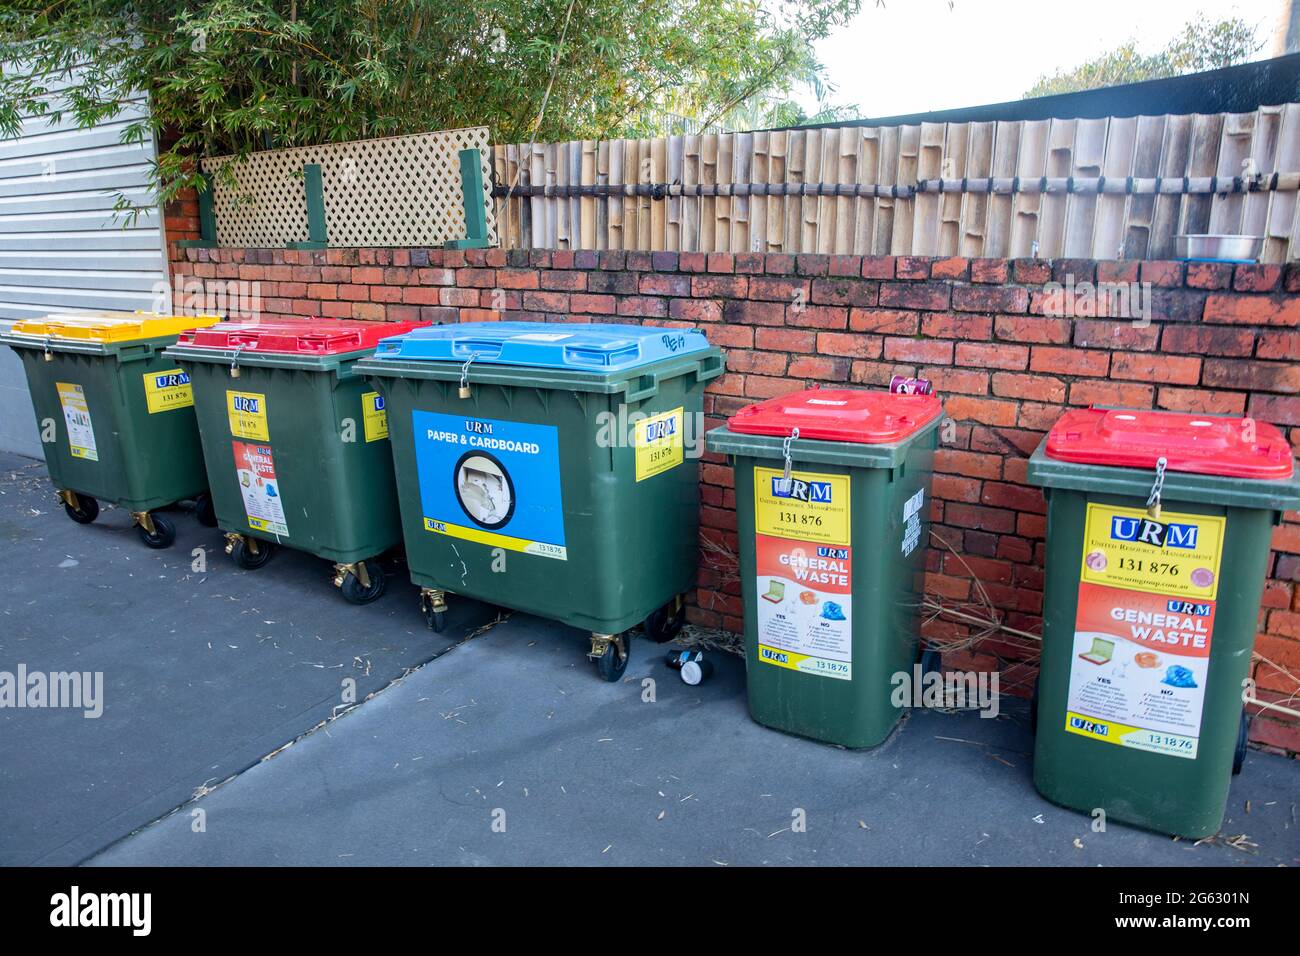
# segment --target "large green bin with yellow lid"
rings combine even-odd
[[[0,340],[16,351],[24,366],[50,477],[70,518],[88,524],[98,516],[100,500],[130,512],[144,542],[155,549],[171,546],[176,535],[172,520],[154,510],[195,498],[200,521],[214,523],[188,374],[162,352],[185,330],[217,323],[219,316],[180,316],[138,312],[105,312],[51,315],[17,322]]]
[[[1222,825],[1231,777],[1245,755],[1250,666],[1273,529],[1284,511],[1300,507],[1300,486],[1290,445],[1276,427],[1251,419],[1141,410],[1088,408],[1067,411],[1029,459],[1028,481],[1043,486],[1048,504],[1043,646],[1035,703],[1034,782],[1042,796],[1104,822],[1120,822],[1191,838],[1212,836]]]

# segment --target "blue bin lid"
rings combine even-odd
[[[606,372],[631,370],[675,356],[704,351],[710,347],[704,334],[698,330],[611,324],[519,322],[491,322],[427,327],[381,340],[373,356],[378,360],[467,362],[546,368]]]

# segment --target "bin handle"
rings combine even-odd
[[[706,382],[721,375],[726,368],[721,354],[712,354],[705,357],[698,365],[696,375],[698,381]]]
[[[659,377],[657,372],[649,372],[639,376],[636,387],[628,389],[625,395],[625,401],[630,404],[653,396],[657,391],[659,386]]]
[[[458,357],[468,357],[472,361],[480,358],[493,359],[499,357],[503,350],[503,342],[483,337],[467,337],[454,340],[452,348],[453,356]]]
[[[117,353],[119,361],[128,360],[133,360],[138,357],[149,358],[154,354],[153,346],[147,343],[137,343],[132,345],[121,347]]]

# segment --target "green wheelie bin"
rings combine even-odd
[[[240,567],[251,570],[264,566],[279,543],[334,562],[334,582],[345,599],[354,604],[367,604],[382,595],[386,578],[376,557],[401,542],[384,400],[354,369],[383,336],[408,331],[419,324],[309,319],[229,321],[186,334],[165,354],[190,372],[217,525],[226,532],[226,550]]]
[[[943,405],[933,396],[854,389],[812,389],[744,407],[723,426],[707,433],[708,450],[728,455],[734,467],[741,584],[745,612],[748,706],[753,720],[775,729],[855,749],[876,746],[889,735],[902,713],[892,700],[895,674],[912,674],[919,645],[919,615],[928,527],[929,491]]]
[[[188,375],[163,353],[182,330],[214,324],[220,316],[176,316],[139,312],[108,312],[59,315],[19,321],[0,340],[14,349],[23,361],[50,477],[70,519],[86,525],[97,518],[101,499],[129,511],[143,542],[151,548],[167,548],[174,542],[176,529],[170,518],[156,510],[192,498],[201,523],[214,525]]]
[[[1284,511],[1300,506],[1300,487],[1290,446],[1276,427],[1250,419],[1151,411],[1091,408],[1070,410],[1055,424],[1028,462],[1028,480],[1044,487],[1048,505],[1046,574],[1042,658],[1036,697],[1034,780],[1039,793],[1057,804],[1107,819],[1185,837],[1213,836],[1222,824],[1231,776],[1244,756],[1248,723],[1243,702],[1274,527]]]
[[[680,629],[684,616],[683,595],[695,586],[698,546],[698,454],[704,383],[722,373],[722,355],[699,331],[622,325],[505,322],[433,327],[384,341],[359,368],[388,399],[393,450],[409,568],[430,627],[441,631],[449,592],[545,617],[591,632],[591,656],[605,680],[617,681],[627,667],[630,630],[640,623],[654,640],[667,640]]]

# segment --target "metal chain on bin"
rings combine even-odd
[[[241,373],[238,364],[239,353],[243,350],[244,345],[240,345],[235,348],[230,368],[230,374],[231,378],[239,378]]]
[[[1163,456],[1157,459],[1156,468],[1156,477],[1146,503],[1147,513],[1152,520],[1159,520],[1161,513],[1161,497],[1167,464],[1167,459]]]
[[[479,352],[472,352],[461,368],[461,375],[459,385],[459,397],[462,399],[469,398],[472,393],[469,383],[469,370],[472,362],[479,357]]]
[[[782,451],[784,462],[783,480],[788,482],[791,477],[792,464],[791,449],[792,442],[799,437],[799,429],[796,427],[792,429],[791,434],[783,440]]]

